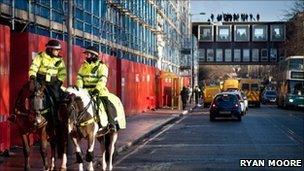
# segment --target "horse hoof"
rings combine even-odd
[[[52,171],[56,171],[56,167],[52,167],[48,170]]]
[[[30,171],[30,166],[25,166],[24,169],[26,171]]]

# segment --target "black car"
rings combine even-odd
[[[241,109],[241,105],[236,94],[231,92],[223,92],[225,93],[220,93],[216,95],[210,107],[210,121],[214,121],[216,117],[234,117],[238,119],[238,121],[241,121],[242,118],[241,117],[242,110]]]
[[[276,103],[277,92],[273,90],[268,90],[264,91],[264,92],[262,96],[262,104],[271,103]]]

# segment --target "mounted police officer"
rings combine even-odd
[[[44,52],[40,52],[34,59],[30,67],[29,71],[29,75],[30,81],[37,83],[42,84],[46,86],[46,93],[50,98],[53,104],[53,111],[52,116],[46,116],[49,122],[51,118],[54,125],[57,120],[57,112],[59,101],[63,97],[65,93],[60,88],[64,81],[66,77],[66,71],[65,64],[63,58],[59,54],[61,49],[61,45],[59,41],[55,40],[50,40],[46,45],[46,49]]]
[[[78,88],[83,88],[89,90],[92,94],[97,96],[97,106],[99,106],[98,102],[100,99],[105,108],[107,115],[109,124],[106,126],[102,126],[100,121],[98,122],[99,128],[98,132],[97,133],[98,135],[103,134],[107,131],[106,127],[108,127],[112,130],[117,131],[117,120],[116,122],[117,117],[116,110],[114,106],[108,98],[109,92],[106,86],[107,82],[108,74],[108,67],[98,58],[99,54],[99,49],[98,51],[97,47],[92,46],[89,46],[85,49],[84,53],[86,58],[80,68],[77,77],[77,84],[76,84]]]

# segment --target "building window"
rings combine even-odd
[[[216,61],[218,62],[222,62],[223,60],[223,50],[221,49],[216,49]]]
[[[205,61],[205,49],[198,49],[198,60],[201,61]]]
[[[273,49],[273,47],[270,51],[270,61],[277,61],[277,53],[278,55],[277,49]]]
[[[261,49],[261,61],[268,61],[268,50],[266,49]]]
[[[219,26],[217,27],[217,31],[216,40],[219,41],[223,41],[228,42],[226,41],[231,41],[231,26]]]
[[[259,49],[252,49],[252,61],[254,62],[258,62],[259,60]]]
[[[231,62],[231,57],[232,57],[231,53],[231,49],[225,49],[225,61],[227,62]]]
[[[267,25],[253,25],[252,37],[253,41],[267,41]]]
[[[201,41],[212,42],[213,40],[213,26],[199,26],[199,41]]]
[[[244,25],[240,26],[242,25],[237,25],[235,26],[234,37],[234,41],[240,42],[245,41],[249,41],[249,27],[247,24],[246,26]]]
[[[237,62],[241,61],[241,50],[239,49],[234,49],[234,61]]]
[[[214,61],[214,50],[212,49],[207,49],[207,61],[210,62]]]
[[[285,26],[283,25],[271,25],[271,41],[284,41],[285,37]]]
[[[250,60],[250,50],[248,49],[243,49],[243,61],[245,62],[249,62]]]

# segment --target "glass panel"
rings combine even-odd
[[[213,49],[207,49],[207,61],[214,61],[214,53]]]
[[[261,52],[261,61],[268,61],[268,50],[266,49],[262,49]]]
[[[199,36],[199,40],[202,41],[213,41],[213,34],[212,30],[213,32],[212,26],[199,26],[200,30],[199,28],[200,31]]]
[[[249,49],[243,49],[243,61],[247,62],[250,61],[250,53]]]
[[[303,59],[290,59],[289,62],[289,70],[295,69],[293,70],[303,70],[304,68],[303,64],[304,66]]]
[[[249,84],[245,83],[246,84],[242,84],[242,90],[247,91],[249,91]]]
[[[205,49],[198,49],[198,57],[199,61],[205,61]]]
[[[216,61],[222,62],[223,60],[223,50],[221,49],[216,49]]]
[[[267,25],[254,25],[253,28],[253,34],[252,38],[253,36],[253,41],[267,41]]]
[[[217,38],[216,40],[219,41],[231,41],[231,31],[230,26],[218,26],[217,29],[217,35],[216,39]]]
[[[283,41],[285,37],[285,30],[284,25],[271,25],[271,40],[274,41]]]
[[[294,94],[297,95],[304,95],[304,82],[302,81],[289,81],[288,88],[288,93]]]
[[[241,61],[241,50],[239,49],[234,49],[234,61]]]
[[[232,49],[225,49],[225,61],[230,62],[231,62],[231,57],[232,55],[231,52],[232,54],[231,50]]]
[[[235,41],[249,41],[249,27],[247,26],[235,26]]]
[[[270,61],[277,61],[277,49],[271,49],[270,52]]]
[[[259,87],[258,84],[251,84],[251,91],[259,91]]]
[[[252,61],[256,62],[259,61],[259,49],[252,49]]]

